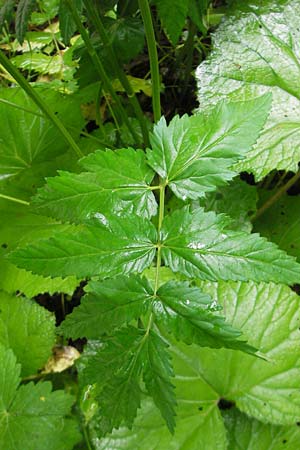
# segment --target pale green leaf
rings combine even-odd
[[[225,322],[224,318],[213,313],[217,308],[217,304],[212,301],[211,297],[196,287],[190,287],[187,282],[180,282],[171,281],[162,285],[157,292],[157,300],[154,304],[154,310],[156,319],[159,323],[163,324],[166,330],[173,333],[177,339],[186,342],[187,344],[196,343],[201,346],[217,348],[224,347],[236,349],[250,353],[254,353],[255,349],[244,342],[238,340],[242,333]]]
[[[40,369],[41,369],[51,355],[51,350],[54,345],[56,340],[55,325],[55,317],[48,311],[34,302],[22,297],[14,297],[3,292],[0,292],[0,344],[13,350],[18,362],[22,364],[22,377],[35,374]]]
[[[81,226],[71,233],[60,233],[46,240],[41,240],[14,251],[8,256],[8,260],[20,267],[45,276],[66,276],[73,275],[80,277],[96,275],[102,277],[114,276],[134,272],[141,272],[150,265],[155,255],[156,231],[152,223],[142,218],[133,215],[129,218],[110,217],[95,213],[94,225]]]
[[[138,276],[131,275],[130,277],[121,276],[116,278],[102,281],[91,281],[86,288],[87,294],[82,298],[80,306],[71,313],[62,324],[61,328],[64,334],[73,338],[84,337],[91,339],[97,339],[104,334],[109,333],[134,319],[144,315],[150,307],[153,295],[153,291],[146,279]]]
[[[168,351],[168,346],[160,336],[152,331],[151,331],[147,340],[145,350],[146,355],[144,367],[143,376],[147,390],[152,397],[156,406],[158,407],[171,433],[174,434],[175,424],[175,407],[177,404],[175,397],[174,387],[171,380],[174,376],[170,355]]]
[[[299,450],[300,434],[300,428],[296,424],[290,427],[276,426],[262,423],[256,420],[250,418],[244,414],[242,414],[235,409],[228,411],[224,411],[225,424],[228,431],[227,435],[229,440],[229,446],[230,450],[282,450],[286,449],[291,450]]]
[[[66,172],[61,172],[59,177],[49,178],[46,186],[39,190],[38,194],[33,200],[33,204],[38,212],[61,219],[79,222],[91,217],[97,212],[106,213],[113,213],[121,215],[133,213],[148,218],[156,214],[157,204],[154,196],[149,186],[155,173],[146,165],[144,152],[128,148],[115,151],[99,151],[81,160],[81,165],[94,173],[88,173],[74,174]]]
[[[254,229],[263,236],[276,243],[279,247],[295,257],[300,261],[300,218],[299,214],[300,208],[300,200],[299,196],[295,196],[283,195],[263,214],[254,221]],[[260,191],[260,204],[263,204],[276,193],[273,191],[268,191],[264,192]]]
[[[227,181],[233,178],[237,173],[230,168],[237,160],[243,158],[256,141],[268,115],[270,107],[271,99],[270,95],[266,95],[246,102],[221,103],[205,113],[200,113],[191,117],[186,116],[173,118],[168,127],[164,118],[155,125],[151,140],[153,150],[148,150],[147,155],[150,166],[162,177],[173,192],[182,199],[190,198],[194,199],[203,196],[205,192],[212,191],[218,186],[225,185]]]
[[[232,280],[274,281],[286,284],[297,283],[300,279],[300,266],[296,263],[295,259],[279,249],[276,245],[255,234],[225,230],[229,225],[228,219],[222,215],[216,216],[213,212],[205,213],[201,208],[190,213],[186,207],[166,217],[164,221],[162,232],[162,256],[166,265],[170,267],[172,271],[181,273],[189,277],[196,277],[215,281],[219,279]]]
[[[39,383],[35,385],[31,383],[18,387],[20,381],[20,367],[16,362],[15,358],[11,350],[5,350],[2,346],[0,349],[0,381],[1,386],[0,407],[0,448],[7,450],[39,450],[42,448],[47,448],[47,450],[62,450],[62,434],[65,428],[64,416],[69,413],[74,400],[72,396],[61,391],[51,392],[51,382]],[[70,435],[70,440],[64,442],[64,450],[72,450],[75,444],[80,440],[80,436],[72,424],[73,431]]]
[[[300,129],[298,112],[300,105],[299,81],[300,73],[300,52],[298,43],[300,36],[298,18],[300,14],[300,5],[298,0],[291,0],[287,2],[273,2],[272,6],[276,11],[269,12],[264,7],[261,13],[259,8],[252,8],[251,12],[230,17],[223,21],[213,37],[213,51],[210,57],[200,65],[197,71],[198,89],[198,96],[201,111],[223,99],[237,101],[251,99],[267,92],[272,93],[273,100],[271,112],[261,135],[253,150],[248,153],[247,158],[236,166],[236,170],[253,172],[257,179],[261,179],[273,169],[279,169],[297,171],[300,158]]]
[[[158,14],[163,26],[165,31],[173,45],[176,45],[180,36],[185,23],[188,12],[189,4],[189,0],[154,0],[154,4],[157,6]]]

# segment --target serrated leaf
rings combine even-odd
[[[228,411],[224,411],[225,424],[228,431],[227,435],[229,440],[229,448],[232,450],[238,450],[242,449],[249,450],[284,450],[285,448],[289,450],[298,450],[300,439],[300,428],[296,424],[289,427],[281,427],[268,424],[264,424],[245,415],[240,413],[236,408]]]
[[[256,205],[258,197],[256,186],[252,186],[243,181],[238,178],[236,178],[227,186],[219,188],[216,192],[207,193],[206,197],[200,200],[200,205],[207,211],[212,210],[218,214],[221,213],[227,214],[233,220],[230,224],[230,229],[240,231],[251,232],[252,228],[252,224],[250,218],[257,209]],[[195,208],[199,206],[195,201]]]
[[[279,247],[297,258],[298,262],[300,261],[300,219],[299,215],[300,201],[299,196],[290,196],[285,194],[278,199],[265,213],[254,221],[254,229],[263,236],[276,243]],[[265,192],[260,191],[260,204],[262,204],[275,194],[274,190]]]
[[[71,336],[72,338],[83,337],[90,339],[97,339],[104,334],[109,334],[115,329],[145,314],[150,306],[153,295],[153,291],[146,279],[133,275],[128,277],[122,276],[112,279],[101,281],[91,281],[86,288],[87,294],[82,298],[80,306],[73,311],[66,319],[60,327],[66,336]]]
[[[0,10],[0,30],[3,26],[5,21],[7,21],[9,22],[13,14],[15,3],[15,1],[13,0],[4,0],[4,2],[2,2]]]
[[[190,213],[186,207],[166,217],[162,229],[162,256],[166,265],[170,267],[173,272],[180,272],[189,277],[212,280],[238,280],[271,281],[287,284],[297,283],[300,279],[300,267],[293,258],[282,251],[274,244],[267,241],[256,234],[248,234],[243,232],[227,231],[225,227],[229,225],[228,220],[225,216],[218,216],[211,212],[206,214],[201,208]]]
[[[300,409],[299,385],[300,381],[300,368],[299,297],[287,287],[270,284],[238,283],[230,282],[211,283],[201,282],[201,288],[224,306],[227,320],[234,326],[241,329],[251,344],[259,348],[268,359],[268,361],[228,349],[215,350],[173,343],[171,349],[178,403],[177,424],[174,437],[170,436],[150,403],[143,404],[132,430],[120,429],[104,439],[99,439],[96,427],[92,427],[93,441],[99,450],[109,448],[113,450],[122,450],[136,448],[140,450],[148,447],[161,450],[175,449],[198,450],[201,442],[201,450],[228,450],[225,428],[218,406],[221,399],[229,401],[228,406],[236,404],[239,409],[258,419],[287,426],[292,425],[299,421]],[[252,436],[260,450],[257,435]],[[253,448],[241,446],[243,450]]]
[[[129,148],[115,151],[99,151],[81,160],[81,165],[93,173],[74,174],[62,171],[58,177],[48,179],[47,185],[38,191],[38,195],[33,199],[33,204],[38,212],[61,219],[79,222],[91,217],[96,213],[135,214],[148,218],[156,214],[157,204],[150,187],[154,174],[146,164],[144,152]]]
[[[197,70],[198,89],[198,96],[201,110],[208,108],[222,99],[230,99],[236,101],[249,99],[271,91],[273,99],[271,112],[260,138],[254,148],[247,155],[245,160],[237,165],[236,169],[240,171],[246,171],[254,173],[257,180],[261,179],[273,169],[277,169],[297,171],[300,158],[299,147],[300,140],[299,119],[298,115],[300,98],[298,81],[300,72],[299,67],[300,56],[297,44],[300,36],[298,18],[300,11],[300,3],[296,0],[291,0],[287,2],[275,2],[261,9],[254,6],[249,13],[242,14],[239,12],[223,21],[213,37],[213,51],[209,59],[202,63]]]
[[[133,215],[129,218],[111,217],[100,214],[95,214],[94,225],[87,225],[79,227],[71,233],[60,233],[47,240],[41,240],[28,246],[16,250],[8,255],[8,260],[23,268],[45,276],[64,276],[74,275],[78,277],[83,277],[96,275],[103,278],[111,276],[122,275],[134,272],[141,272],[152,263],[155,253],[156,231],[152,223],[142,218]]]
[[[114,428],[118,428],[124,422],[126,426],[131,427],[136,416],[141,401],[140,378],[142,367],[141,351],[143,348],[144,331],[131,327],[120,329],[113,337],[104,340],[104,347],[99,349],[97,353],[94,357],[89,358],[85,376],[89,378],[89,383],[93,383],[97,382],[97,386],[100,416],[98,426],[102,436]]]
[[[205,192],[212,191],[218,186],[225,185],[227,181],[233,178],[237,173],[231,169],[233,163],[245,156],[257,139],[260,131],[264,124],[270,108],[271,97],[267,95],[247,102],[221,103],[206,113],[200,113],[191,117],[186,116],[173,118],[168,127],[164,118],[155,125],[151,140],[153,150],[148,150],[147,157],[150,165],[165,181],[175,195],[184,200],[188,198],[194,199],[203,196]]]
[[[73,35],[77,29],[77,27],[73,19],[73,17],[70,11],[66,0],[60,0],[59,5],[59,12],[58,10],[59,18],[59,22],[60,30],[63,42],[65,45],[69,45],[70,40]],[[74,5],[78,12],[81,13],[82,7],[82,0],[73,0]]]
[[[18,362],[22,364],[22,376],[24,377],[35,374],[38,370],[42,368],[51,354],[51,350],[56,341],[55,322],[54,316],[48,311],[32,301],[22,297],[15,297],[0,291],[0,344],[13,350],[17,358]]]
[[[189,0],[154,0],[154,3],[157,7],[159,17],[162,22],[165,31],[173,45],[176,45],[181,33],[185,23],[188,12],[189,4]]]
[[[238,340],[242,333],[227,323],[223,317],[213,314],[213,312],[216,308],[216,303],[213,303],[209,295],[205,294],[198,287],[192,287],[186,282],[169,281],[161,286],[157,293],[158,299],[154,305],[155,316],[159,323],[163,324],[166,330],[173,333],[178,340],[181,340],[188,344],[195,343],[201,346],[216,348],[224,347],[236,349],[252,354],[257,350],[244,342]]]
[[[174,377],[174,374],[170,359],[170,355],[168,352],[168,345],[163,341],[161,337],[152,331],[150,331],[146,344],[145,350],[146,354],[143,375],[146,387],[149,393],[152,397],[156,406],[158,407],[171,433],[174,434],[175,424],[175,407],[177,404],[175,396],[174,387],[170,379]]]
[[[11,350],[5,350],[2,346],[0,349],[0,382],[1,386],[0,409],[0,414],[2,418],[0,422],[0,447],[7,450],[24,450],[25,442],[28,449],[33,450],[39,450],[42,448],[46,448],[50,450],[61,450],[61,434],[64,429],[64,416],[69,413],[74,400],[72,396],[61,391],[51,392],[51,382],[39,383],[35,385],[32,382],[26,385],[18,386],[20,382],[20,365],[16,364],[16,359]],[[80,438],[79,432],[74,437],[73,432],[70,441],[65,441],[65,450],[71,450]],[[53,437],[53,430],[55,430],[55,434]]]
[[[29,17],[34,5],[35,5],[36,1],[37,0],[19,0],[18,4],[17,5],[15,23],[16,32],[16,36],[20,44],[22,44],[23,43],[25,34],[27,30]]]

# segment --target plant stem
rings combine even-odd
[[[13,65],[1,50],[0,52],[0,62],[3,66],[27,94],[43,112],[46,117],[56,126],[66,141],[71,147],[79,158],[84,156],[80,149],[71,135],[67,130],[63,124],[59,119],[48,106],[37,92],[23,76]]]
[[[159,275],[161,264],[161,239],[160,235],[164,216],[165,191],[165,185],[160,184],[159,208],[159,213],[157,230],[158,236],[157,261],[156,264],[155,285],[154,283],[154,296],[156,296],[159,286]]]
[[[111,97],[117,105],[118,111],[123,121],[126,125],[132,136],[135,141],[138,142],[138,136],[129,121],[128,116],[119,98],[114,89],[99,57],[96,52],[89,36],[85,28],[82,23],[74,2],[70,0],[66,0],[67,4],[75,22],[83,40],[85,42],[86,48],[93,63],[98,73],[106,91],[110,94]]]
[[[152,104],[153,108],[154,120],[156,123],[161,117],[160,90],[160,80],[158,58],[155,37],[152,19],[151,13],[149,5],[148,0],[139,0],[139,5],[143,20],[145,29],[147,43],[150,63],[150,67],[152,83]]]
[[[300,179],[300,171],[299,171],[283,186],[271,197],[261,206],[254,216],[251,217],[252,222],[253,222],[259,217],[269,208],[284,194],[288,191],[288,189],[292,187],[295,183],[297,181]]]
[[[87,428],[87,426],[83,425],[82,430],[83,428],[83,433],[84,437],[87,447],[88,450],[92,450],[92,447],[90,441],[89,434]]]
[[[115,52],[113,46],[112,46],[102,21],[94,4],[91,0],[84,0],[85,5],[88,13],[89,18],[94,25],[100,36],[100,37],[108,52],[111,64],[127,95],[129,101],[132,106],[136,116],[139,121],[141,128],[144,141],[146,146],[149,146],[149,135],[147,127],[145,118],[143,112],[132,87],[126,75],[118,63],[118,60]]]
[[[30,205],[30,203],[24,200],[22,200],[18,198],[10,196],[5,195],[0,193],[0,198],[1,198],[11,201],[28,206]]]

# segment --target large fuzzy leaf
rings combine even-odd
[[[38,212],[60,219],[79,222],[88,218],[98,212],[104,213],[129,214],[134,213],[148,218],[156,213],[157,205],[149,185],[155,173],[146,165],[144,152],[131,149],[123,149],[116,151],[99,151],[81,160],[81,165],[92,173],[75,174],[63,172],[57,177],[48,179],[47,185],[40,190],[33,203]]]
[[[293,258],[277,248],[278,247],[256,234],[249,234],[242,232],[226,231],[226,227],[230,223],[224,215],[217,216],[213,213],[205,213],[201,208],[190,213],[186,207],[166,217],[163,225],[162,234],[163,245],[162,250],[162,255],[165,262],[174,272],[180,272],[189,277],[196,277],[215,281],[219,279],[228,280],[240,280],[271,281],[280,282],[285,284],[296,283],[300,281],[300,267]]]
[[[148,162],[151,166],[165,181],[176,195],[182,199],[191,198],[197,198],[203,196],[205,192],[215,190],[216,186],[223,185],[237,174],[231,168],[234,162],[245,156],[257,139],[260,131],[264,124],[268,114],[271,100],[271,96],[267,95],[247,102],[222,103],[205,114],[200,113],[191,117],[185,116],[181,118],[177,116],[167,125],[164,118],[157,124],[151,137],[152,150],[147,151]]]
[[[154,309],[156,320],[164,326],[166,330],[173,333],[177,339],[184,341],[188,344],[195,343],[201,346],[217,348],[224,347],[238,349],[252,354],[256,350],[238,339],[242,333],[225,322],[223,317],[213,314],[216,308],[216,303],[212,302],[211,298],[196,287],[190,287],[187,282],[180,282],[170,281],[161,286],[157,293],[157,300],[154,305]]]
[[[128,218],[110,217],[95,213],[94,225],[88,225],[80,227],[71,233],[60,233],[46,240],[41,240],[26,247],[17,249],[8,256],[9,260],[18,266],[45,276],[64,276],[74,275],[78,277],[93,276],[105,277],[134,272],[141,272],[150,265],[155,255],[156,230],[151,222],[137,216]]]
[[[13,350],[17,358],[18,362],[22,364],[22,376],[27,376],[35,374],[47,361],[51,354],[51,350],[55,343],[56,337],[54,316],[48,311],[32,301],[21,297],[14,297],[0,291],[0,344]]]
[[[84,337],[91,339],[98,339],[102,334],[110,333],[115,329],[130,321],[143,315],[147,312],[151,303],[153,292],[146,279],[138,276],[131,275],[130,277],[123,276],[102,281],[93,281],[89,283],[86,289],[87,293],[83,298],[79,307],[74,310],[66,319],[61,326],[64,334],[73,338]]]
[[[254,222],[254,229],[270,240],[276,243],[279,247],[295,257],[300,261],[300,219],[299,215],[300,207],[300,200],[299,196],[294,196],[284,195],[270,208]],[[263,204],[270,197],[276,193],[273,191],[268,191],[266,192],[260,191],[260,203]]]
[[[222,409],[226,399],[229,408],[235,403],[239,409],[260,420],[291,427],[300,419],[300,397],[299,393],[300,373],[300,362],[299,303],[298,296],[287,287],[269,284],[223,282],[212,284],[202,282],[200,287],[224,306],[227,320],[244,332],[252,345],[259,347],[268,360],[262,360],[246,354],[227,349],[215,350],[177,344],[172,345],[172,353],[177,397],[178,401],[177,424],[174,437],[170,436],[150,403],[143,406],[131,431],[123,428],[104,439],[96,441],[97,431],[93,426],[94,443],[98,442],[98,450],[108,448],[115,450],[152,448],[162,450],[175,449],[197,450],[201,441],[201,450],[228,450],[225,428],[218,406]],[[256,433],[252,438],[260,448]],[[253,448],[241,446],[243,450]]]
[[[189,0],[154,0],[154,3],[157,7],[159,17],[162,22],[165,31],[173,45],[176,45],[181,33],[185,23],[188,12],[189,6]]]
[[[35,385],[32,382],[26,385],[19,386],[20,381],[20,365],[16,363],[15,356],[11,350],[5,350],[2,346],[0,349],[0,414],[2,419],[0,422],[0,447],[7,450],[23,450],[27,448],[31,450],[39,450],[42,448],[46,448],[50,450],[60,450],[63,448],[67,450],[71,450],[80,439],[79,433],[74,428],[74,424],[70,421],[70,427],[73,433],[66,433],[69,439],[64,441],[64,448],[62,445],[63,434],[65,425],[64,416],[70,413],[71,407],[74,401],[73,397],[61,391],[51,392],[51,382],[39,383]]]
[[[300,52],[298,44],[300,33],[298,19],[300,12],[300,3],[296,0],[291,0],[287,2],[272,2],[271,8],[272,12],[267,11],[269,7],[253,7],[251,12],[241,14],[240,12],[226,19],[217,30],[213,38],[213,51],[209,59],[201,64],[197,71],[200,111],[225,98],[237,101],[250,99],[267,92],[271,92],[273,99],[271,113],[262,133],[254,149],[249,152],[245,161],[238,164],[237,169],[253,172],[257,179],[261,179],[273,169],[280,169],[296,171],[300,157],[300,130],[298,113],[300,105],[299,81],[300,71]]]
[[[298,450],[300,439],[300,428],[296,424],[292,426],[287,427],[264,424],[256,420],[250,418],[244,414],[242,414],[235,409],[224,411],[225,424],[228,431],[229,446],[230,450],[282,450],[286,449],[291,450]]]

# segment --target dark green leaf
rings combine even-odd
[[[156,231],[152,223],[142,218],[133,215],[129,218],[110,217],[95,213],[94,218],[94,226],[82,226],[72,233],[60,233],[47,240],[41,240],[24,248],[20,248],[10,254],[8,259],[20,267],[45,276],[63,276],[73,275],[80,277],[96,275],[102,277],[114,276],[134,272],[141,272],[150,265],[155,255]]]
[[[152,331],[150,331],[145,348],[146,353],[143,376],[147,390],[153,398],[155,404],[159,409],[171,433],[174,434],[175,424],[175,409],[176,403],[174,387],[170,380],[174,375],[170,359],[170,355],[168,352],[168,345],[164,342],[162,338]]]
[[[16,36],[20,44],[22,44],[23,43],[25,34],[27,30],[29,17],[31,12],[33,8],[36,3],[36,0],[19,0],[17,7],[16,14],[15,24],[16,32]]]
[[[60,0],[59,9],[59,22],[62,39],[65,45],[69,44],[71,38],[77,29],[77,27],[74,21],[71,13],[68,7],[66,0]],[[82,10],[82,0],[73,0],[74,5],[80,14]]]
[[[181,340],[188,344],[195,343],[201,346],[217,348],[224,347],[236,349],[253,354],[256,350],[252,347],[244,342],[238,340],[242,333],[227,323],[223,317],[213,314],[216,305],[207,294],[202,292],[198,287],[190,287],[187,282],[180,282],[170,281],[159,288],[157,295],[159,300],[155,304],[155,314],[158,322],[162,323],[168,332],[172,332],[178,340]]]
[[[89,383],[97,383],[98,399],[100,408],[99,412],[100,416],[98,425],[100,434],[103,435],[114,428],[118,428],[124,422],[126,426],[131,427],[136,416],[137,410],[140,406],[141,396],[140,385],[140,377],[142,369],[142,357],[141,352],[143,348],[144,331],[131,327],[127,327],[118,331],[115,336],[104,341],[104,347],[99,349],[96,355],[88,359],[88,364],[85,370],[84,377],[89,379]]]
[[[10,21],[10,20],[12,17],[14,9],[15,4],[15,0],[4,0],[4,2],[1,7],[0,12],[0,28],[1,30],[3,26],[5,21],[11,22]]]
[[[51,450],[62,450],[62,435],[65,425],[64,416],[70,413],[71,407],[74,401],[73,397],[61,391],[57,391],[51,392],[51,382],[41,382],[35,385],[31,383],[18,387],[20,380],[20,367],[16,362],[15,358],[11,350],[5,350],[1,346],[0,351],[0,414],[2,418],[0,422],[0,448],[7,450],[23,450],[27,448],[31,450],[39,450],[43,448]],[[64,450],[71,450],[80,439],[80,435],[71,423],[73,433],[69,434],[70,440],[64,442]]]
[[[201,208],[190,213],[186,207],[166,217],[164,223],[162,231],[162,256],[166,264],[175,272],[180,272],[189,277],[197,277],[201,279],[216,280],[220,279],[227,280],[239,280],[272,281],[290,284],[299,282],[300,276],[300,265],[296,263],[295,259],[279,249],[276,245],[267,241],[256,234],[249,234],[242,232],[226,231],[225,227],[229,225],[228,218],[222,215],[217,216],[213,213],[205,213]]]
[[[68,172],[61,172],[59,177],[48,179],[47,185],[38,191],[38,195],[33,199],[33,204],[38,212],[66,221],[79,222],[87,219],[99,212],[103,214],[108,213],[123,214],[129,215],[133,213],[143,217],[149,218],[156,214],[157,204],[149,185],[153,179],[154,173],[146,164],[144,152],[128,148],[115,151],[99,151],[81,160],[81,165],[93,173],[72,174]]]
[[[223,185],[237,174],[231,168],[234,162],[245,156],[257,139],[260,131],[266,120],[270,108],[271,98],[268,94],[247,102],[225,103],[220,104],[206,114],[200,114],[189,117],[186,115],[180,118],[176,116],[167,127],[164,117],[157,124],[151,137],[152,150],[147,151],[147,155],[150,166],[164,179],[166,183],[177,196],[184,200],[188,198],[194,199],[203,196],[205,192],[215,190],[216,186]]]
[[[173,45],[176,45],[182,31],[187,16],[189,4],[189,0],[154,0],[154,3],[157,7],[159,17],[163,25],[165,31]]]
[[[153,292],[146,279],[138,276],[131,275],[129,278],[124,276],[102,281],[93,281],[89,283],[86,289],[87,293],[83,298],[79,307],[74,310],[66,319],[61,326],[64,334],[73,338],[84,337],[91,339],[98,339],[101,335],[112,332],[115,329],[146,313],[151,303]]]

